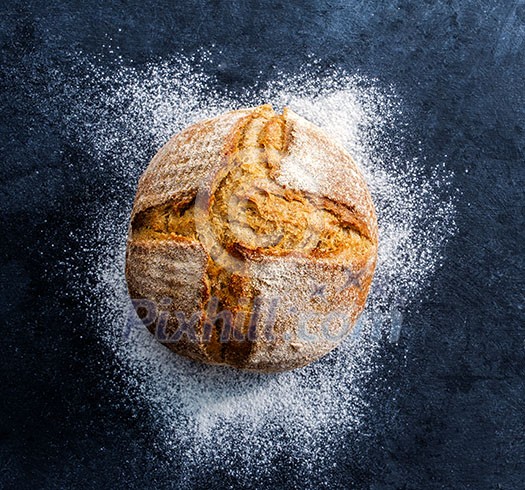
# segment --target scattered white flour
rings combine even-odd
[[[203,462],[252,485],[272,472],[281,457],[296,468],[290,482],[303,476],[303,485],[318,468],[331,468],[332,454],[359,437],[365,437],[373,422],[367,418],[371,396],[365,384],[374,377],[387,341],[402,331],[402,311],[420,301],[436,267],[440,264],[445,243],[453,230],[453,206],[450,196],[451,175],[440,162],[428,162],[403,154],[409,121],[393,88],[381,88],[379,82],[341,73],[323,79],[306,74],[294,76],[282,75],[281,80],[234,95],[219,92],[213,79],[200,72],[193,59],[179,59],[151,65],[141,70],[125,68],[105,73],[93,62],[82,61],[72,74],[54,73],[51,92],[61,99],[70,141],[88,155],[99,171],[110,176],[107,190],[114,198],[92,213],[93,229],[81,230],[96,289],[95,303],[90,305],[97,331],[118,362],[114,388],[131,405],[146,406],[150,414],[151,428],[157,435],[157,451],[184,464],[181,480],[173,484],[178,488],[192,485],[197,470]],[[378,212],[380,236],[379,261],[374,283],[361,323],[342,346],[318,362],[297,371],[276,375],[258,375],[196,364],[171,353],[144,330],[132,324],[129,335],[125,334],[130,305],[124,278],[124,258],[128,220],[138,177],[158,148],[173,134],[191,123],[228,110],[268,102],[279,110],[286,105],[340,139],[360,166],[369,183]],[[86,278],[79,278],[79,291]]]

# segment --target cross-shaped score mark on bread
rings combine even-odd
[[[193,313],[205,310],[211,297],[217,300],[217,311],[225,312],[239,320],[232,342],[224,342],[220,327],[214,323],[209,331],[210,342],[168,344],[176,352],[207,362],[263,371],[280,371],[304,365],[318,358],[336,346],[341,338],[322,336],[323,325],[338,317],[340,308],[349,309],[352,323],[363,308],[373,272],[377,250],[377,225],[372,201],[364,180],[350,156],[317,127],[287,109],[280,115],[268,105],[228,113],[192,126],[170,140],[153,159],[140,181],[133,210],[127,257],[127,278],[132,296],[148,298],[172,293],[174,310],[190,318]],[[279,298],[279,308],[272,310],[277,342],[249,337],[251,313],[257,298]],[[312,331],[310,345],[287,343],[286,338],[295,338],[306,322]],[[293,304],[301,314],[289,313]],[[204,329],[204,315],[196,330]]]

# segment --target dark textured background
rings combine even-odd
[[[258,78],[273,79],[279,70],[294,73],[306,63],[308,54],[321,59],[320,70],[340,67],[393,84],[418,111],[417,125],[424,137],[423,149],[429,161],[445,161],[456,173],[455,184],[462,192],[458,204],[458,232],[446,250],[447,260],[432,284],[435,293],[407,323],[419,326],[417,335],[404,335],[388,357],[391,387],[403,386],[394,408],[398,412],[395,425],[351,452],[341,451],[336,468],[317,468],[329,488],[417,489],[422,488],[520,489],[525,487],[525,333],[523,309],[523,213],[525,122],[525,3],[463,0],[366,2],[354,0],[224,1],[49,1],[2,2],[0,21],[2,83],[1,166],[1,297],[2,319],[0,363],[0,488],[168,488],[179,467],[155,452],[140,413],[132,415],[104,386],[103,379],[112,369],[86,325],[86,313],[67,291],[68,280],[55,272],[57,262],[77,253],[69,232],[82,228],[85,206],[104,196],[96,190],[106,176],[89,172],[89,162],[61,138],[61,115],[35,108],[34,99],[46,97],[32,58],[60,66],[74,49],[96,55],[110,36],[119,47],[125,64],[137,66],[156,59],[216,45],[214,74],[223,86],[237,91]],[[202,467],[201,488],[236,487],[236,481]],[[266,483],[271,487],[284,487],[290,472],[285,454]]]

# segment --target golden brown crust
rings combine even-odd
[[[195,324],[196,342],[187,336],[172,343],[161,338],[173,351],[201,361],[260,371],[280,371],[305,365],[320,357],[336,346],[355,322],[364,306],[373,274],[377,252],[377,225],[373,204],[364,179],[352,159],[341,146],[333,142],[318,128],[287,109],[280,116],[268,105],[232,112],[195,125],[175,136],[160,150],[141,177],[134,205],[127,254],[126,276],[132,298],[146,298],[159,303],[165,296],[173,299],[168,311],[167,331],[178,332],[181,318],[200,317]],[[226,323],[230,325],[228,341],[224,337]]]

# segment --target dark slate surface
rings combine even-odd
[[[420,326],[418,335],[403,336],[387,362],[393,388],[404,386],[393,409],[398,411],[395,424],[351,452],[356,458],[341,450],[336,469],[318,468],[318,476],[333,488],[415,489],[424,488],[520,489],[525,487],[525,332],[523,310],[523,208],[525,124],[525,3],[460,0],[371,2],[342,0],[269,2],[228,1],[122,2],[52,1],[3,2],[0,29],[2,52],[1,198],[2,206],[1,261],[2,353],[0,357],[0,488],[167,488],[180,467],[151,450],[153,436],[144,431],[140,413],[134,417],[104,387],[103,379],[110,370],[97,364],[105,359],[94,339],[84,328],[86,314],[65,288],[68,279],[54,273],[56,261],[75,255],[70,231],[81,228],[86,216],[79,209],[102,197],[95,191],[102,176],[91,173],[86,157],[60,139],[60,115],[37,110],[27,93],[28,87],[36,98],[45,96],[36,74],[29,71],[32,56],[60,65],[74,49],[97,55],[108,36],[120,47],[125,64],[140,65],[154,59],[216,45],[217,77],[222,85],[235,91],[252,83],[262,69],[262,80],[275,78],[278,70],[293,73],[301,68],[310,54],[321,59],[321,70],[337,66],[391,83],[417,110],[424,151],[430,161],[446,159],[448,166],[456,171],[455,183],[463,193],[458,203],[458,233],[446,249],[447,261],[432,283],[436,293],[407,323]],[[237,487],[234,480],[203,470],[202,488]],[[285,487],[289,469],[285,456],[266,483],[273,488]],[[13,81],[13,73],[28,78],[23,87]]]

